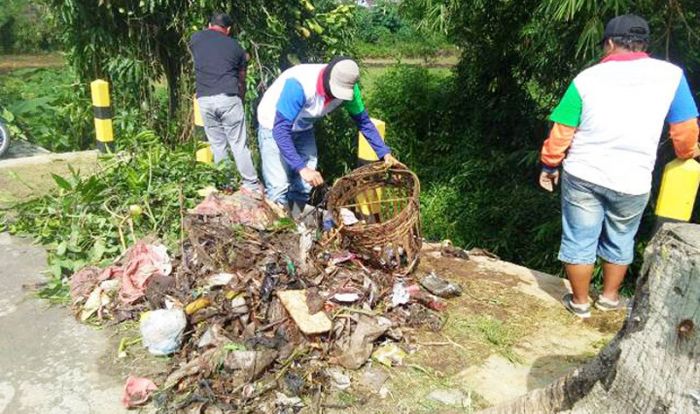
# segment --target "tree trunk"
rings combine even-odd
[[[596,358],[545,388],[533,391],[513,401],[484,410],[481,414],[548,413],[700,413],[700,225],[686,224],[666,224],[656,236],[645,251],[645,262],[638,280],[631,314],[620,331]]]

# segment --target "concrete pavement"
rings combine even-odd
[[[41,272],[45,267],[46,255],[44,250],[25,239],[13,237],[6,233],[0,233],[0,284],[2,288],[0,298],[0,414],[117,414],[126,412],[120,402],[123,378],[116,372],[105,372],[105,359],[110,359],[115,352],[114,346],[109,344],[108,333],[78,323],[67,308],[48,304],[31,296],[21,285],[42,280]]]

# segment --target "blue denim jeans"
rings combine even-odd
[[[298,172],[292,170],[283,158],[273,137],[272,130],[260,127],[258,131],[258,140],[262,163],[262,170],[266,188],[266,196],[273,201],[285,205],[289,202],[296,202],[307,203],[312,187],[302,179]],[[293,133],[293,140],[296,150],[306,161],[306,166],[313,169],[317,168],[317,147],[313,130]]]
[[[620,193],[578,178],[563,172],[562,183],[562,224],[563,230],[559,260],[569,264],[593,264],[597,256],[609,263],[623,265],[631,264],[634,256],[634,238],[638,230],[643,213],[649,198],[649,194],[635,195]]]
[[[247,137],[244,110],[242,100],[237,96],[220,95],[208,96],[198,98],[200,110],[203,119],[205,132],[213,153],[215,164],[228,158],[229,146],[235,160],[236,166],[243,182],[243,186],[251,190],[258,191],[258,177],[252,159],[251,153],[247,145]]]

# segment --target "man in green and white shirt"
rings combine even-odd
[[[670,124],[670,135],[678,157],[687,159],[698,155],[697,142],[698,138],[697,109],[683,71],[671,63],[651,58],[645,51],[649,41],[649,26],[640,16],[626,15],[614,18],[606,26],[604,40],[605,56],[600,63],[585,70],[576,77],[549,119],[555,123],[541,151],[542,170],[540,185],[551,192],[560,179],[559,167],[563,165],[562,184],[562,238],[559,258],[564,264],[573,292],[562,299],[567,309],[582,318],[590,317],[589,287],[596,258],[602,258],[603,276],[603,291],[595,303],[599,310],[613,310],[621,307],[618,292],[634,253],[634,238],[648,199],[659,140],[665,121]]]

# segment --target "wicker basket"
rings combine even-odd
[[[399,274],[408,274],[414,269],[418,262],[422,242],[419,204],[420,186],[418,178],[414,173],[401,164],[390,168],[379,162],[366,165],[353,171],[336,182],[328,194],[328,206],[334,220],[338,224],[343,246],[362,256],[372,264]],[[353,213],[360,222],[350,225],[343,217],[343,212],[347,215],[346,209]]]

